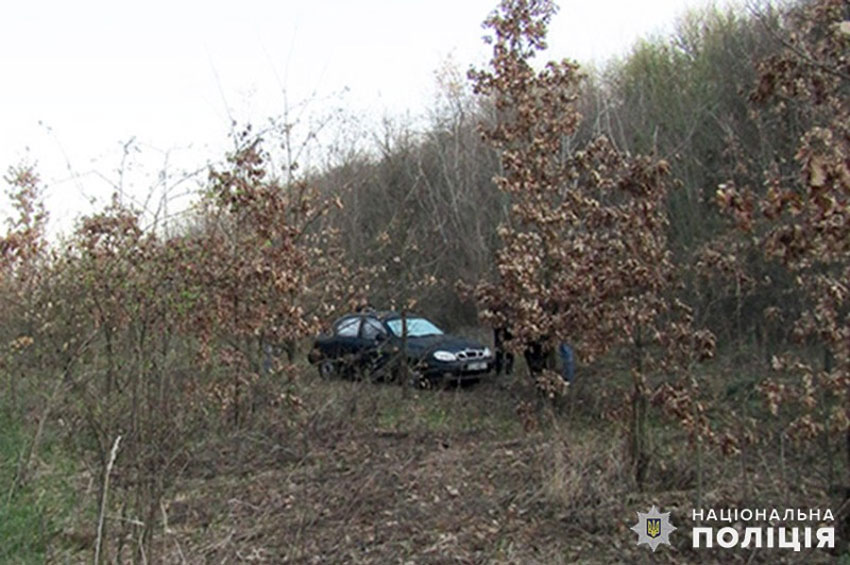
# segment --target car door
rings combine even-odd
[[[357,340],[353,344],[353,351],[359,360],[365,362],[371,359],[373,355],[382,341],[379,336],[386,331],[383,327],[374,317],[368,316],[362,317]]]
[[[363,365],[370,368],[374,372],[384,366],[389,357],[388,351],[389,347],[388,333],[383,324],[376,318],[367,316],[363,319],[360,331],[362,358]]]
[[[361,347],[360,329],[361,323],[361,316],[345,316],[334,324],[334,337],[332,351],[332,357],[337,358],[350,357],[356,354]]]

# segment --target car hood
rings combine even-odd
[[[484,349],[485,346],[478,342],[462,337],[445,334],[441,335],[418,337],[409,337],[407,345],[409,353],[413,354],[424,355],[433,351],[440,350],[456,353],[468,349]],[[401,339],[397,338],[400,344]]]

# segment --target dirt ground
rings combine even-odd
[[[667,468],[653,488],[637,494],[629,482],[623,438],[609,425],[599,424],[600,429],[526,428],[516,410],[519,391],[502,383],[487,383],[461,390],[403,392],[396,386],[365,383],[317,383],[304,396],[301,417],[208,446],[185,473],[176,492],[163,507],[164,534],[159,537],[160,560],[177,563],[694,563],[834,562],[829,555],[818,552],[791,554],[765,550],[721,552],[691,549],[689,520],[693,482],[682,469]],[[672,514],[673,523],[682,529],[672,535],[673,547],[662,546],[654,553],[636,545],[636,535],[628,529],[636,520],[636,511],[646,511],[653,503]]]

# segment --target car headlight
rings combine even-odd
[[[442,350],[438,350],[433,353],[434,358],[439,361],[448,362],[456,361],[457,357],[458,356],[454,353]]]
[[[483,351],[483,356],[486,357],[491,357],[492,355],[492,353],[489,347],[485,347]]]

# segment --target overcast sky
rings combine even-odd
[[[84,209],[86,199],[107,199],[121,161],[122,145],[132,139],[140,152],[131,157],[138,170],[131,190],[144,194],[167,159],[174,174],[220,156],[227,146],[231,120],[259,123],[282,112],[285,89],[290,105],[314,97],[309,110],[321,113],[324,106],[342,107],[368,124],[384,115],[421,114],[434,98],[434,72],[450,57],[462,70],[487,60],[481,23],[497,0],[244,0],[239,2],[160,0],[132,2],[109,0],[44,1],[6,2],[0,22],[0,127],[0,168],[25,160],[36,161],[47,184],[50,211],[62,224]],[[639,36],[668,31],[688,6],[702,5],[704,0],[564,0],[550,31],[550,58],[570,57],[583,62],[602,62],[625,51]]]

